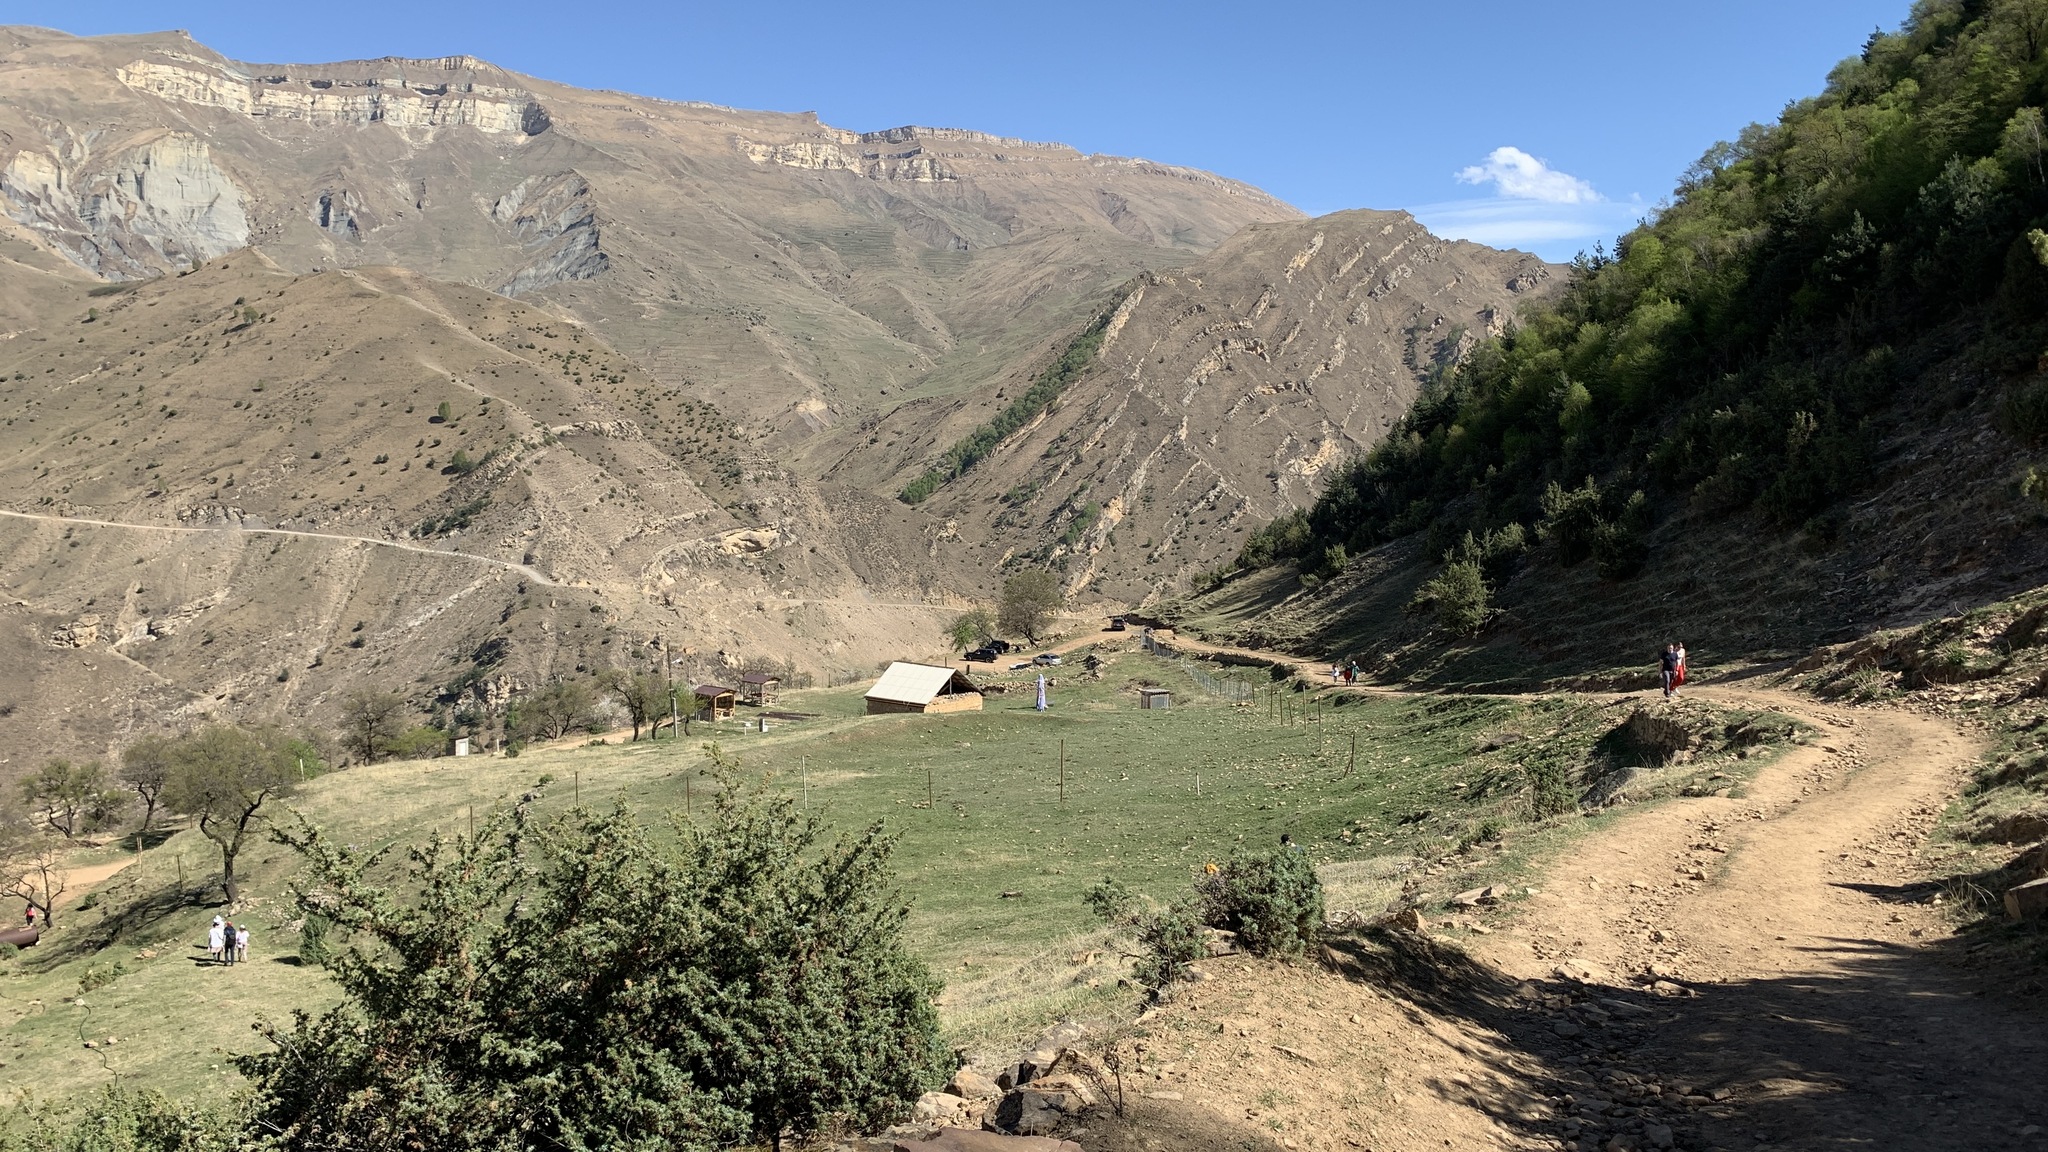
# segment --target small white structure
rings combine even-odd
[[[867,714],[907,713],[938,713],[983,709],[982,691],[972,684],[963,673],[951,668],[900,661],[891,664],[865,696]]]
[[[455,739],[454,748],[454,756],[461,757],[471,755],[471,738],[464,737]]]
[[[1144,710],[1165,710],[1171,708],[1171,695],[1168,689],[1161,687],[1144,687],[1139,689],[1141,700],[1140,707]]]

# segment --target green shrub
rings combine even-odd
[[[1265,567],[1279,560],[1301,557],[1309,551],[1313,536],[1307,512],[1297,509],[1278,518],[1254,532],[1241,549],[1238,558],[1238,566],[1252,569]]]
[[[1191,963],[1205,955],[1197,906],[1188,900],[1162,907],[1148,906],[1116,880],[1107,877],[1084,896],[1084,902],[1105,922],[1131,931],[1139,949],[1134,966],[1134,978],[1157,999],[1172,985],[1189,977]]]
[[[423,759],[437,757],[446,753],[450,738],[445,730],[429,726],[416,726],[391,739],[385,746],[384,751],[389,757],[400,759]]]
[[[1632,495],[1620,518],[1614,522],[1601,522],[1596,526],[1591,550],[1598,574],[1604,579],[1615,581],[1627,580],[1639,574],[1647,562],[1648,551],[1645,536],[1648,521],[1647,502],[1642,491]]]
[[[1439,574],[1421,586],[1408,604],[1409,612],[1430,612],[1440,628],[1457,635],[1477,634],[1488,615],[1490,594],[1479,565],[1472,560],[1457,560],[1446,564]]]
[[[334,958],[329,938],[333,923],[326,915],[309,911],[301,920],[297,953],[300,963],[305,966],[325,966]]]
[[[1197,878],[1195,886],[1203,923],[1237,933],[1238,944],[1255,955],[1297,959],[1319,938],[1324,920],[1324,897],[1321,883],[1306,853],[1290,846],[1272,852],[1239,854]]]
[[[1569,568],[1592,556],[1599,531],[1603,522],[1601,514],[1603,503],[1600,491],[1592,478],[1588,476],[1583,486],[1567,490],[1553,480],[1544,491],[1540,501],[1543,518],[1539,530],[1542,537],[1556,546],[1559,563]]]
[[[2009,387],[2002,399],[1997,413],[1999,429],[2023,443],[2034,446],[2048,439],[2048,377],[2037,376]]]
[[[748,788],[714,747],[715,813],[651,829],[622,808],[533,819],[534,796],[480,819],[475,834],[439,838],[410,852],[395,883],[380,852],[356,851],[303,824],[278,836],[304,858],[310,875],[299,904],[373,946],[342,952],[330,969],[341,996],[337,1007],[262,1030],[275,1048],[235,1062],[257,1085],[255,1126],[292,1152],[614,1149],[620,1152],[701,1152],[738,1145],[805,1144],[824,1130],[873,1131],[899,1120],[956,1066],[939,1033],[935,980],[902,939],[906,916],[888,860],[893,841],[878,825],[835,837],[791,800]]]
[[[1565,755],[1558,752],[1539,750],[1526,758],[1522,770],[1528,785],[1531,818],[1537,820],[1569,813],[1577,809],[1577,798],[1574,783],[1574,763]]]
[[[127,972],[125,965],[118,961],[90,964],[79,979],[79,988],[81,995],[95,991],[114,982]]]
[[[21,1100],[0,1112],[0,1150],[7,1152],[228,1152],[257,1146],[246,1135],[246,1102],[239,1099],[223,1105],[205,1105],[173,1099],[155,1090],[136,1090],[114,1086],[87,1097],[50,1105]]]

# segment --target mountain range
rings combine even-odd
[[[0,649],[36,674],[0,685],[0,749],[98,751],[137,730],[209,716],[322,716],[352,686],[400,686],[417,705],[503,696],[580,667],[669,665],[708,678],[762,658],[843,680],[895,655],[937,655],[941,623],[1024,566],[1053,567],[1078,603],[1138,604],[1235,555],[1252,527],[1313,500],[1321,471],[1377,441],[1435,373],[1558,281],[1537,257],[1437,239],[1402,213],[1349,212],[1313,219],[1249,185],[1190,169],[953,129],[839,130],[815,118],[575,89],[459,57],[278,66],[232,61],[178,33],[90,38],[15,26],[0,29],[0,469],[6,487]],[[905,488],[1008,412],[992,450],[911,503]],[[1048,403],[1033,386],[1086,343]]]

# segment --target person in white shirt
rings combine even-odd
[[[209,956],[212,962],[218,964],[223,962],[223,953],[226,946],[222,918],[216,917],[213,924],[209,930],[208,943]]]
[[[250,934],[245,925],[237,929],[234,947],[237,963],[246,963],[248,958],[248,950]]]

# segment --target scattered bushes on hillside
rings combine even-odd
[[[1307,855],[1289,845],[1272,852],[1239,852],[1223,863],[1209,863],[1196,878],[1193,895],[1164,906],[1145,898],[1112,878],[1104,878],[1083,899],[1103,921],[1130,932],[1139,951],[1134,956],[1134,977],[1156,997],[1189,975],[1190,965],[1207,953],[1201,930],[1206,927],[1234,933],[1239,947],[1255,955],[1288,960],[1300,958],[1321,936],[1325,911],[1323,888]]]
[[[1040,374],[1026,391],[1009,402],[994,418],[982,424],[952,446],[940,461],[908,484],[899,493],[900,501],[915,505],[930,497],[939,487],[965,473],[992,452],[1002,441],[1050,408],[1067,386],[1080,377],[1099,349],[1117,304],[1121,304],[1121,294],[1116,302],[1100,314],[1067,346],[1059,360]]]
[[[935,980],[903,943],[904,908],[887,861],[893,844],[878,825],[828,844],[821,823],[786,799],[743,788],[733,765],[709,748],[720,790],[708,828],[677,820],[657,834],[622,807],[605,814],[579,809],[542,824],[532,815],[537,792],[485,819],[473,836],[441,837],[407,853],[408,883],[386,888],[378,852],[360,852],[304,825],[280,835],[309,865],[300,911],[327,915],[356,942],[329,966],[344,996],[340,1007],[266,1031],[276,1049],[237,1062],[258,1087],[254,1124],[287,1150],[600,1148],[647,1152],[800,1142],[838,1124],[871,1131],[899,1119],[955,1066],[938,1030]]]
[[[1562,293],[1432,382],[1381,445],[1335,470],[1305,525],[1291,515],[1253,537],[1242,560],[1265,564],[1342,544],[1354,551],[1436,527],[1439,541],[1512,523],[1543,524],[1562,564],[1594,559],[1607,579],[1625,579],[1644,565],[1643,536],[1655,511],[1754,516],[1762,525],[1827,541],[1827,510],[1873,481],[1880,440],[1937,410],[1970,403],[1985,384],[2011,377],[1999,415],[2006,432],[2030,445],[2048,441],[2048,383],[2039,379],[2039,355],[2048,342],[2048,183],[2043,170],[2048,70],[2036,0],[1917,4],[1897,34],[1873,34],[1862,53],[1837,65],[1820,95],[1791,104],[1775,124],[1752,126],[1709,151],[1682,176],[1671,204],[1616,245],[1579,258]]]

